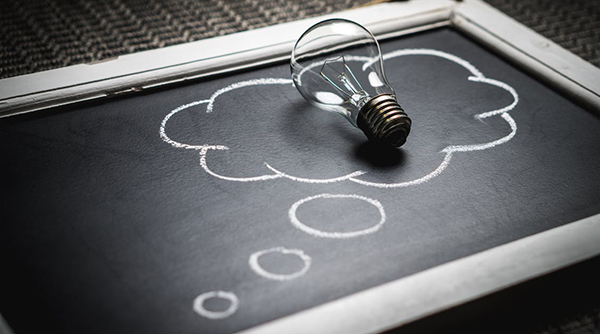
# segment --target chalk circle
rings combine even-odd
[[[225,291],[211,291],[203,293],[196,297],[194,301],[193,306],[194,311],[200,315],[210,319],[223,319],[229,317],[237,311],[239,305],[239,301],[237,297],[234,293]],[[230,306],[226,310],[222,311],[213,311],[207,310],[204,306],[205,301],[212,298],[217,298],[226,299],[230,301]]]
[[[291,280],[300,277],[306,273],[309,269],[311,264],[311,257],[306,254],[301,250],[297,249],[287,249],[283,247],[275,247],[270,249],[259,251],[252,254],[249,259],[249,264],[252,270],[257,274],[266,278],[274,280],[281,281]],[[298,271],[291,274],[277,274],[267,271],[260,265],[258,261],[261,256],[271,253],[276,253],[274,252],[280,253],[286,255],[290,255],[290,254],[298,256],[304,263],[303,268]]]
[[[386,220],[386,215],[383,207],[379,201],[359,195],[351,194],[321,194],[305,198],[293,204],[289,211],[289,215],[292,225],[304,232],[316,237],[339,239],[344,239],[357,237],[374,233],[379,230]],[[333,198],[345,198],[358,199],[366,202],[376,207],[379,212],[381,217],[378,223],[368,228],[360,230],[348,232],[329,232],[316,229],[308,226],[299,220],[296,213],[297,209],[303,204],[316,199],[331,199]]]

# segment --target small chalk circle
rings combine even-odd
[[[289,211],[289,217],[293,226],[302,231],[310,235],[323,238],[344,239],[352,238],[366,235],[374,233],[380,229],[386,220],[386,214],[383,207],[379,201],[363,196],[352,194],[322,194],[305,198],[293,204]],[[335,199],[337,198],[348,198],[362,200],[374,206],[378,209],[380,216],[379,222],[372,226],[364,229],[348,232],[331,232],[319,230],[308,226],[299,220],[296,213],[298,208],[303,204],[310,201],[318,199]]]
[[[257,274],[268,279],[279,281],[285,281],[295,279],[301,277],[309,270],[311,263],[311,257],[306,254],[301,250],[297,249],[287,249],[283,247],[276,247],[256,252],[251,255],[249,259],[249,264],[252,270]],[[267,271],[259,264],[259,257],[271,253],[280,253],[286,255],[297,255],[304,263],[302,269],[290,274],[278,274]]]
[[[196,313],[204,317],[211,319],[223,319],[229,317],[237,311],[239,305],[239,301],[237,297],[233,292],[222,291],[212,291],[203,293],[196,297],[193,303],[193,308]],[[222,311],[213,311],[207,310],[204,306],[205,301],[212,298],[220,298],[225,299],[230,301],[230,305],[226,310]]]

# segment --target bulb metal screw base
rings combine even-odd
[[[373,98],[362,107],[358,115],[357,122],[358,126],[370,140],[385,143],[397,148],[402,146],[405,142],[410,132],[412,121],[400,106],[393,95],[387,94],[382,94]]]

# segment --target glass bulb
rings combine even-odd
[[[373,35],[366,29],[357,23],[343,19],[329,19],[316,24],[307,30],[297,41],[291,55],[291,66],[293,82],[302,96],[312,104],[322,109],[342,115],[351,123],[362,130],[369,139],[386,143],[398,148],[404,144],[410,131],[411,120],[397,102],[395,92],[386,79],[379,45]]]

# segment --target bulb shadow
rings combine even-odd
[[[290,101],[282,107],[282,121],[280,125],[284,134],[287,134],[283,137],[293,145],[307,145],[307,143],[323,146],[324,137],[330,138],[335,137],[335,142],[348,148],[348,159],[352,159],[361,164],[365,164],[374,169],[387,170],[398,168],[407,162],[407,155],[405,151],[382,143],[369,141],[360,130],[351,126],[341,116],[323,112],[315,112],[310,104],[301,98],[297,100]],[[326,134],[332,132],[336,135]]]
[[[402,149],[398,149],[385,144],[371,141],[366,141],[356,146],[354,150],[354,154],[357,159],[366,163],[374,168],[381,169],[392,169],[400,167],[406,162],[406,154]]]

